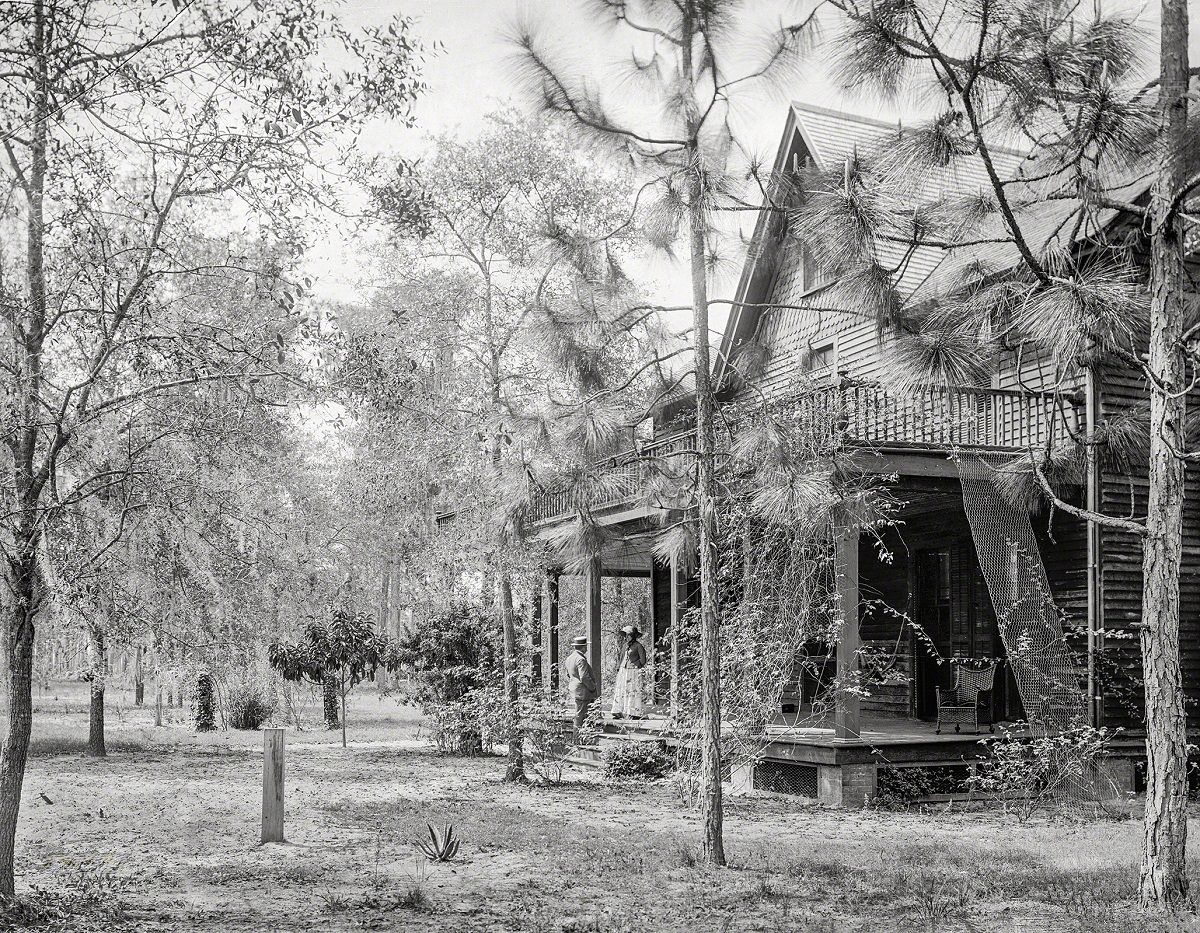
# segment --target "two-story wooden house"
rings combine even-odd
[[[988,384],[896,392],[888,387],[889,339],[870,314],[857,313],[775,212],[762,212],[722,342],[715,375],[726,403],[745,397],[785,399],[801,386],[807,405],[834,412],[862,470],[890,477],[900,508],[886,536],[890,560],[882,561],[876,541],[840,543],[842,606],[856,606],[857,625],[847,624],[830,652],[840,672],[857,665],[863,646],[894,652],[899,676],[838,703],[833,721],[788,730],[789,715],[810,700],[802,683],[787,686],[779,727],[763,746],[755,785],[783,787],[836,803],[858,803],[874,793],[879,768],[966,763],[981,754],[977,737],[935,732],[939,687],[950,687],[954,659],[1004,659],[991,696],[990,719],[1031,721],[1049,729],[1076,721],[1138,729],[1136,642],[1107,639],[1105,633],[1129,630],[1140,618],[1140,543],[1135,537],[1045,508],[1022,508],[998,492],[994,480],[1007,462],[1126,410],[1144,398],[1144,385],[1120,363],[1065,379],[1046,348],[1016,342],[1002,353]],[[600,578],[606,574],[645,576],[650,582],[654,642],[670,653],[680,613],[695,602],[695,582],[683,568],[656,562],[649,546],[656,508],[638,501],[644,458],[692,447],[691,433],[668,427],[689,402],[682,398],[661,412],[655,439],[611,467],[626,480],[591,510],[612,533],[611,542],[589,568],[586,609],[595,666],[601,657]],[[836,168],[851,154],[886,146],[897,126],[797,103],[791,107],[775,164],[777,175],[805,166]],[[909,297],[934,288],[984,254],[992,268],[1003,267],[1006,247],[982,245],[960,251],[896,243],[879,246],[894,253],[899,292]],[[1145,501],[1145,480],[1101,460],[1090,460],[1086,472],[1068,493],[1076,503],[1120,514]],[[987,187],[982,165],[962,158],[927,182],[969,195]],[[1186,685],[1194,692],[1200,672],[1200,619],[1193,611],[1182,620]],[[549,492],[536,498],[533,518],[543,531],[571,517],[568,494]],[[666,723],[642,723],[641,731],[668,730],[674,672],[668,660],[656,675]],[[558,656],[553,579],[544,613],[552,671]],[[1184,606],[1200,606],[1200,580],[1189,565],[1183,576]],[[1192,554],[1200,529],[1195,497],[1189,497],[1185,554]],[[1003,171],[1018,173],[1024,153],[998,148],[994,156]],[[739,366],[739,356],[752,346],[755,366]],[[1030,220],[1053,230],[1054,211]],[[1132,765],[1117,770],[1132,788]],[[1123,223],[1113,212],[1099,223]]]

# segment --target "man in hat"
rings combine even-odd
[[[564,669],[567,679],[567,694],[575,699],[574,740],[578,741],[579,734],[587,715],[590,705],[597,699],[598,689],[594,674],[586,655],[588,640],[584,635],[573,639],[571,651],[564,662]]]

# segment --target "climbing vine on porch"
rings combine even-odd
[[[881,531],[892,524],[897,505],[886,489],[890,477],[867,474],[857,467],[842,441],[843,426],[835,408],[813,406],[814,392],[803,390],[783,401],[727,408],[728,444],[720,465],[723,494],[718,504],[719,575],[722,651],[723,760],[733,767],[755,760],[773,738],[794,730],[829,724],[839,699],[851,692],[864,696],[873,678],[898,676],[884,649],[874,648],[851,676],[835,676],[833,653],[844,623],[834,558],[834,530],[871,535],[885,553]],[[684,734],[697,726],[698,699],[692,687],[699,682],[694,621],[686,616],[680,634],[680,682],[678,718]],[[685,788],[695,780],[688,754],[681,755],[679,775]]]

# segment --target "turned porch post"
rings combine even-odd
[[[585,615],[588,644],[588,659],[598,686],[602,680],[602,626],[601,614],[602,570],[601,558],[597,556],[591,560],[587,568],[585,579]]]
[[[859,604],[859,535],[856,528],[842,526],[834,529],[836,583],[843,623],[837,645],[836,659],[838,680],[842,687],[857,687],[858,654],[860,645],[858,608]],[[857,692],[843,689],[837,699],[835,714],[835,739],[856,741],[861,739],[860,698]]]
[[[549,692],[553,695],[557,694],[560,680],[560,666],[561,662],[559,644],[559,595],[560,575],[556,569],[547,572],[546,581],[548,644],[548,655],[545,669]]]
[[[531,677],[531,684],[539,686],[542,684],[543,653],[542,604],[545,587],[544,581],[539,581],[535,586],[531,595],[529,639],[530,643]]]

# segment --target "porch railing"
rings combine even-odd
[[[638,449],[625,452],[602,465],[602,479],[587,489],[549,488],[539,491],[532,497],[529,519],[532,523],[540,523],[572,512],[577,497],[584,497],[591,508],[598,508],[632,501],[640,496],[645,486],[648,462],[670,457],[696,448],[694,428],[667,436],[657,438]]]
[[[833,386],[783,402],[816,428],[826,426],[841,433],[848,443],[884,449],[908,448],[936,450],[957,447],[1003,451],[1037,448],[1083,428],[1082,412],[1077,404],[1064,396],[1000,389],[926,387],[899,395],[879,385],[862,383]],[[650,461],[695,449],[694,431],[690,430],[660,438],[610,460],[591,489],[543,489],[534,495],[529,516],[533,523],[545,522],[572,512],[576,499],[584,498],[592,509],[630,502],[642,495]]]
[[[1056,438],[1063,438],[1067,430],[1077,431],[1082,423],[1078,406],[1062,396],[1001,389],[924,387],[900,395],[878,385],[865,383],[833,387],[798,398],[795,403],[801,411],[808,409],[814,422],[831,424],[843,430],[848,441],[887,447],[950,448],[955,446],[999,450],[1014,450],[1042,447],[1056,431]]]

